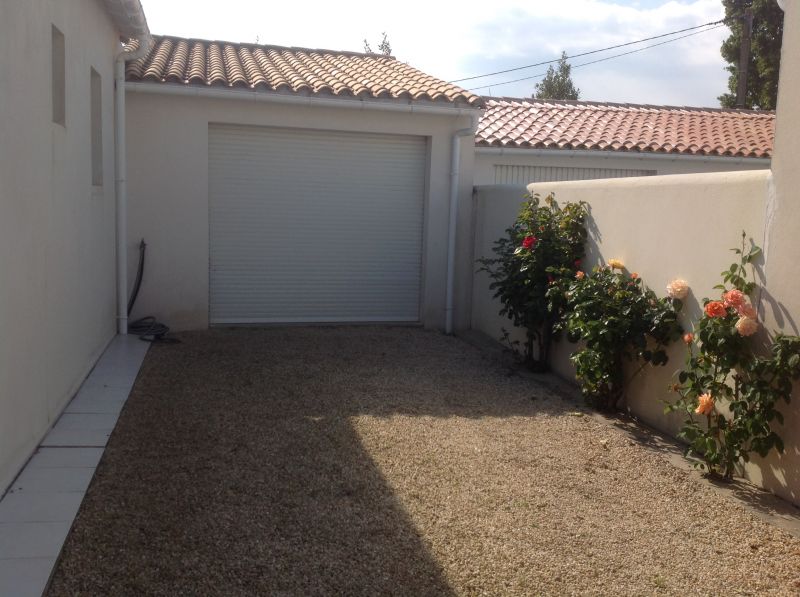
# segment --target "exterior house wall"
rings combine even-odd
[[[2,493],[69,400],[115,332],[115,271],[113,119],[113,60],[120,47],[117,33],[99,0],[28,0],[0,4],[0,229],[0,451],[0,489]],[[65,35],[65,125],[53,123],[51,99],[51,28],[53,24]],[[90,68],[101,76],[103,185],[93,185],[91,166]]]
[[[177,331],[208,327],[209,286],[208,124],[219,123],[426,136],[429,143],[429,171],[424,223],[422,322],[428,327],[442,327],[444,319],[449,183],[452,133],[470,125],[470,116],[441,115],[299,105],[161,94],[140,91],[141,86],[129,85],[127,95],[129,218],[128,252],[131,283],[136,269],[139,242],[142,237],[148,245],[147,262],[142,287],[131,318],[153,315]],[[469,137],[464,143],[461,162],[460,199],[464,206],[462,217],[470,217],[472,152],[466,151],[472,141]],[[471,272],[462,269],[457,284],[463,295],[470,293],[462,277]],[[457,317],[463,328],[469,318],[469,311],[462,310]],[[462,239],[463,246],[467,246],[470,239]]]
[[[765,328],[781,330],[788,334],[800,335],[800,278],[797,274],[797,260],[800,253],[800,144],[800,111],[797,106],[800,99],[800,3],[796,0],[785,0],[784,28],[779,93],[776,117],[775,155],[772,166],[773,183],[766,201],[767,229],[763,245],[765,249],[765,288],[762,294],[759,314],[764,316]],[[781,493],[800,505],[800,441],[787,443],[785,455],[779,456],[772,455],[765,461],[757,457],[752,467],[753,475],[760,474],[764,476],[763,483],[781,487]],[[796,383],[791,405],[785,408],[785,429],[800,430],[800,383]]]
[[[699,173],[759,169],[767,169],[771,166],[769,160],[748,158],[719,158],[696,156],[663,156],[659,154],[641,154],[616,152],[586,151],[575,152],[552,150],[546,152],[524,149],[500,149],[476,147],[474,184],[481,186],[502,183],[495,178],[495,165],[582,168],[632,170],[654,170],[656,175]]]

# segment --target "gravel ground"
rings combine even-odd
[[[48,595],[317,595],[569,595],[800,595],[800,541],[764,522],[613,426],[584,415],[571,401],[557,397],[530,379],[511,374],[500,362],[457,339],[414,328],[324,327],[220,330],[182,335],[183,344],[152,347],[70,533]]]

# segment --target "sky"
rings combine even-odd
[[[338,50],[363,51],[365,37],[375,49],[386,31],[395,57],[431,75],[448,81],[555,59],[564,51],[569,55],[633,41],[721,19],[725,15],[721,0],[490,0],[452,2],[415,0],[388,3],[345,0],[279,2],[244,0],[141,0],[152,33],[195,38]],[[718,107],[717,96],[727,91],[727,71],[718,49],[730,31],[725,26],[641,52],[573,70],[572,78],[583,100]],[[545,73],[542,66],[457,84],[487,96],[530,97],[539,78],[508,84],[502,82]],[[570,61],[572,65],[641,47],[633,46]]]

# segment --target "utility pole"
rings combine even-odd
[[[742,27],[737,87],[737,108],[745,108],[747,88],[748,69],[750,56],[753,18],[752,7],[747,7],[742,17]]]

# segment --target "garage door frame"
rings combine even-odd
[[[209,154],[209,171],[208,175],[209,201],[209,258],[208,313],[210,326],[252,325],[320,324],[395,323],[410,325],[420,325],[423,319],[427,282],[427,261],[429,218],[431,150],[431,137],[426,135],[401,134],[367,130],[361,131],[330,129],[265,126],[257,124],[221,122],[208,122]],[[337,317],[323,316],[316,317],[272,316],[267,318],[253,317],[242,318],[212,317],[214,306],[212,276],[214,246],[212,236],[212,219],[213,199],[211,191],[211,135],[213,127],[239,127],[249,129],[260,129],[266,131],[299,132],[305,134],[334,134],[374,136],[416,138],[423,142],[420,154],[422,161],[421,178],[414,181],[421,182],[418,268],[419,275],[416,296],[416,314],[412,317],[353,317],[341,316]]]

